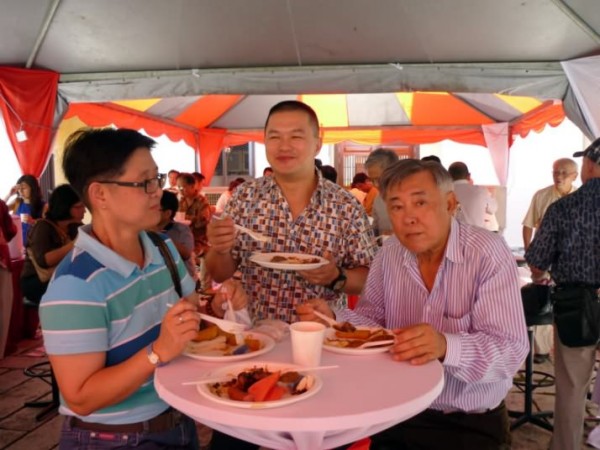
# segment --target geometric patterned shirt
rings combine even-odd
[[[334,307],[344,307],[347,303],[346,293],[337,293],[324,286],[311,284],[295,272],[270,269],[252,263],[249,259],[254,252],[283,252],[322,256],[328,251],[333,255],[338,265],[348,269],[359,267],[369,267],[378,247],[364,209],[351,193],[339,186],[324,179],[318,174],[319,180],[308,205],[297,218],[293,219],[289,206],[274,178],[265,177],[239,185],[225,209],[225,214],[232,217],[235,223],[254,230],[271,238],[268,242],[255,241],[245,234],[238,234],[231,256],[239,262],[238,269],[242,275],[242,281],[249,296],[249,309],[255,319],[279,319],[290,323],[297,320],[294,306],[312,298],[324,298]]]
[[[583,283],[600,287],[600,178],[592,178],[586,182],[576,191],[550,205],[534,238],[525,256],[527,262],[532,266],[542,270],[550,269],[553,280],[557,283]]]

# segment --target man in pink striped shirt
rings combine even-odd
[[[387,240],[372,263],[363,294],[355,310],[336,311],[337,320],[347,320],[355,324],[382,326],[393,330],[397,340],[391,350],[393,359],[421,365],[437,358],[444,365],[445,385],[443,391],[427,410],[412,418],[372,437],[371,449],[460,449],[497,450],[510,448],[509,423],[504,399],[512,384],[512,379],[528,352],[529,347],[516,266],[509,248],[501,237],[484,229],[456,221],[453,217],[457,204],[450,175],[441,165],[432,162],[415,160],[401,160],[385,170],[380,181],[381,192],[387,206],[395,236]],[[297,307],[301,320],[315,320],[313,308],[333,317],[334,313],[322,300],[318,299]]]

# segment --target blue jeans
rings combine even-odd
[[[175,427],[169,430],[158,433],[141,432],[127,433],[102,432],[86,430],[71,426],[68,416],[64,422],[62,427],[59,446],[59,450],[108,450],[133,448],[147,450],[164,450],[168,449],[199,450],[198,440],[194,421],[187,417],[182,417],[181,422]]]

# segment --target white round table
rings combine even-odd
[[[436,361],[419,366],[393,361],[388,353],[359,356],[335,354],[323,349],[321,365],[340,365],[337,369],[315,372],[323,381],[323,388],[314,396],[290,405],[269,409],[245,409],[218,404],[200,395],[195,386],[183,386],[182,382],[194,380],[216,368],[239,363],[208,363],[182,356],[167,365],[157,369],[155,375],[155,386],[160,397],[171,406],[198,421],[232,436],[270,448],[280,450],[294,449],[311,450],[335,448],[369,436],[410,418],[427,408],[440,393],[444,385],[442,365]],[[255,361],[266,361],[291,363],[291,351],[289,337],[268,353],[247,361],[250,368]]]

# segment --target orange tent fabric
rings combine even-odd
[[[350,141],[372,145],[430,143],[448,139],[467,144],[486,146],[482,125],[504,122],[510,123],[511,132],[507,139],[511,143],[513,134],[524,136],[531,130],[539,131],[547,124],[557,126],[565,117],[561,102],[545,102],[529,97],[516,97],[493,94],[461,94],[442,92],[397,93],[266,96],[250,95],[209,95],[187,98],[154,99],[94,104],[71,104],[66,118],[78,116],[87,125],[98,127],[113,125],[144,130],[151,136],[165,135],[173,141],[183,140],[200,154],[202,172],[210,181],[222,149],[252,141],[263,142],[263,125],[271,106],[282,100],[298,99],[312,106],[316,111],[321,124],[323,142],[328,144]]]

